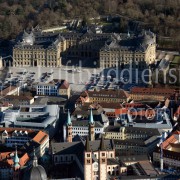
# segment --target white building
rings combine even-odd
[[[58,105],[23,105],[25,106],[20,106],[20,108],[18,109],[7,110],[3,112],[3,117],[0,123],[6,127],[10,127],[25,128],[37,130],[45,130],[50,134],[48,135],[53,136],[55,132],[56,128],[56,124],[59,119],[59,109]]]
[[[65,96],[69,98],[70,96],[70,88],[69,83],[65,80],[54,79],[48,83],[38,83],[36,86],[36,93],[37,95],[50,96]]]
[[[46,133],[42,131],[36,131],[31,129],[17,128],[6,128],[2,127],[1,129],[0,127],[0,144],[2,144],[8,147],[20,146],[18,147],[26,146],[26,143],[31,144],[31,143],[36,144],[34,143],[38,144],[37,149],[36,147],[36,152],[39,158],[40,157],[45,153],[46,148],[50,147],[49,146],[49,135]],[[33,148],[32,146],[31,148]]]
[[[44,83],[40,83],[37,85],[36,94],[38,95],[42,95],[53,96],[57,96],[58,94],[58,85],[54,84],[52,84],[46,83],[48,84]]]

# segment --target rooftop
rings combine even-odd
[[[128,93],[123,90],[101,90],[99,91],[87,91],[87,93],[89,96],[90,97],[94,97],[109,98],[116,98],[127,99],[128,95],[129,97]],[[83,92],[82,95],[82,96],[87,94]]]
[[[161,88],[146,88],[136,87],[132,87],[130,93],[133,94],[150,94],[148,95],[154,94],[161,95],[166,96],[164,95],[168,96],[171,95],[175,93],[175,89]]]
[[[72,121],[72,126],[77,126],[82,127],[80,126],[87,127],[88,127],[89,123],[89,120],[76,120]],[[103,126],[100,122],[96,121],[95,122],[95,127],[101,127],[102,129]]]

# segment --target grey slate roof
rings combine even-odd
[[[72,126],[79,126],[81,127],[84,126],[82,127],[87,126],[89,125],[89,121],[87,120],[82,120],[78,121],[74,120],[73,122],[72,120]],[[95,127],[103,127],[103,126],[100,122],[96,121],[95,122]]]
[[[135,146],[140,146],[145,147],[146,146],[143,140],[135,139],[120,140],[116,140],[115,138],[114,143],[115,147],[118,145]]]
[[[85,149],[85,145],[86,141],[80,141],[78,142],[74,142],[68,143],[70,142],[56,143],[51,143],[52,153],[55,154],[76,154],[78,153],[83,154],[83,153]],[[96,140],[94,141],[89,141],[89,145],[91,150],[94,152],[98,151],[100,147],[100,144],[101,140]],[[114,146],[113,140],[104,140],[105,149],[111,151],[109,150],[113,150]]]
[[[124,133],[131,134],[147,134],[149,136],[158,135],[156,136],[160,135],[160,131],[159,133],[158,129],[151,128],[147,128],[133,127],[127,127],[113,126],[109,126],[103,130],[106,132],[120,132],[120,128],[125,128],[125,129]]]
[[[119,163],[116,159],[112,158],[108,159],[107,160],[107,165],[118,165]]]

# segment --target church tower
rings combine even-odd
[[[20,162],[17,152],[17,146],[16,149],[14,159],[13,173],[13,180],[19,180],[20,178],[20,167],[19,160]]]
[[[95,125],[93,117],[92,108],[90,111],[89,125],[89,139],[90,141],[94,141],[95,139]]]
[[[68,111],[67,124],[66,123],[67,127],[67,137],[66,135],[67,139],[67,142],[72,142],[72,125],[69,109]]]
[[[84,180],[93,180],[93,176],[92,161],[92,153],[90,149],[89,138],[87,135],[86,141],[84,155]]]
[[[105,145],[104,139],[103,135],[102,135],[100,143],[99,152],[99,180],[107,180],[107,155]]]

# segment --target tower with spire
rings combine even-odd
[[[67,128],[67,132],[66,130],[67,133],[67,137],[66,135],[67,139],[67,142],[72,142],[72,124],[69,110],[68,108],[68,114],[66,126]]]
[[[102,134],[101,138],[99,150],[99,179],[102,180],[107,179],[107,151],[105,146],[104,137]]]
[[[19,162],[20,162],[17,151],[17,145],[16,148],[14,159],[13,172],[13,180],[19,180],[20,178],[20,166]]]
[[[94,141],[95,139],[95,125],[93,117],[92,108],[90,111],[89,124],[89,139],[90,141]]]
[[[33,154],[33,158],[32,163],[33,167],[37,167],[38,165],[38,159],[35,153],[35,147],[34,149],[33,152],[34,150]]]
[[[87,180],[92,180],[93,178],[93,174],[92,159],[92,153],[90,147],[89,137],[87,135],[86,140],[84,155],[84,179]]]

